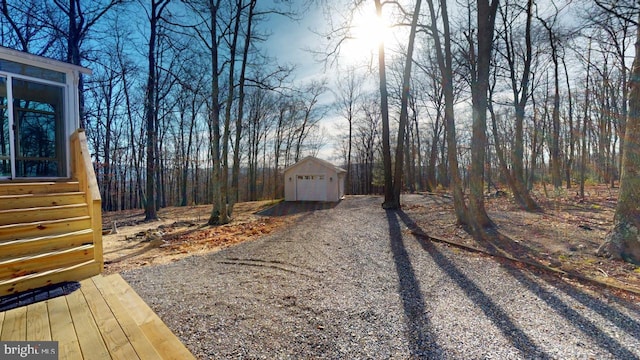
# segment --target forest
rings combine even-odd
[[[0,37],[2,46],[87,67],[94,72],[80,81],[81,127],[86,128],[105,211],[144,208],[147,221],[157,218],[158,208],[212,203],[210,224],[228,223],[237,202],[283,197],[282,170],[307,155],[321,155],[347,170],[347,194],[384,194],[383,208],[399,208],[401,192],[449,191],[454,201],[457,222],[481,238],[493,225],[483,206],[486,193],[507,191],[524,211],[541,211],[531,192],[538,187],[548,194],[571,193],[584,200],[586,186],[601,184],[621,188],[614,223],[605,253],[640,263],[639,158],[640,114],[639,5],[636,0],[488,0],[422,1],[352,0],[348,1],[240,0],[1,0]],[[320,15],[324,26],[306,29],[304,50],[321,65],[322,73],[300,76],[301,67],[285,49],[270,49],[283,23],[302,23]]]

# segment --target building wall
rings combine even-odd
[[[69,153],[71,135],[80,127],[78,83],[80,74],[91,75],[91,70],[82,67],[10,49],[0,47],[0,59],[7,62],[21,64],[23,67],[15,67],[11,70],[3,69],[3,72],[7,72],[13,79],[42,84],[62,89],[63,95],[63,106],[59,115],[64,122],[60,128],[61,136],[56,138],[57,153],[62,159],[64,165],[56,177],[64,178],[76,176],[71,171],[71,157]],[[29,72],[29,68],[45,69],[38,73]],[[63,74],[64,78],[55,76],[51,77],[53,72]]]
[[[339,176],[338,172],[334,168],[329,168],[311,159],[305,160],[285,170],[284,176],[285,186],[285,201],[297,201],[296,190],[296,180],[298,175],[324,175],[326,179],[326,184],[327,188],[326,195],[326,201],[339,201],[342,195],[340,189],[340,183],[344,181],[344,176]],[[344,189],[344,184],[341,188]]]

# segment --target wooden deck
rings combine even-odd
[[[67,294],[42,301],[0,312],[0,341],[46,341],[51,340],[59,342],[59,359],[193,359],[195,358],[162,321],[118,274],[105,276],[99,275],[79,282],[79,288]]]

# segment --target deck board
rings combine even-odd
[[[108,358],[109,353],[103,340],[96,323],[90,311],[85,298],[81,291],[76,291],[66,296],[69,308],[80,346],[84,358],[91,356],[100,359]]]
[[[179,360],[188,358],[193,356],[157,315],[153,312],[133,289],[119,276],[113,277],[111,276],[106,279],[111,282],[112,288],[119,289],[125,289],[124,293],[119,299],[125,299],[127,306],[138,309],[134,318],[138,326],[141,328],[145,335],[161,355],[161,358],[167,360]]]
[[[119,275],[98,276],[80,281],[80,288],[72,293],[8,310],[0,313],[0,340],[58,341],[60,359],[196,359],[161,320]]]
[[[73,323],[66,298],[64,295],[63,296],[47,300],[51,330],[52,339],[59,342],[59,350],[60,359],[81,359],[82,355],[77,336]]]
[[[24,341],[26,338],[26,307],[19,307],[6,312],[5,317],[3,324],[3,329],[2,334],[0,337],[0,341]]]
[[[47,303],[45,302],[36,302],[38,303],[31,304],[27,306],[27,325],[26,339],[40,339],[44,341],[51,341],[51,332],[50,328]]]
[[[82,290],[90,310],[96,322],[96,324],[112,358],[116,359],[131,360],[139,358],[131,345],[117,320],[103,297],[95,286],[94,281],[88,281],[83,283]]]
[[[94,277],[93,279],[94,283],[104,296],[114,314],[119,318],[123,328],[131,344],[134,348],[138,356],[142,359],[157,359],[161,358],[160,354],[144,334],[140,328],[135,322],[131,316],[127,316],[128,312],[116,295],[116,291],[104,277]]]

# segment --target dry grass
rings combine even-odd
[[[115,220],[119,232],[112,234],[103,235],[105,273],[113,273],[150,265],[164,264],[192,255],[199,255],[217,251],[223,248],[270,233],[292,221],[293,216],[283,217],[268,217],[257,215],[258,212],[273,205],[274,201],[258,201],[237,204],[234,208],[234,218],[230,224],[219,226],[210,226],[206,224],[212,206],[208,205],[181,207],[172,207],[161,209],[158,214],[160,221],[144,222],[144,212],[140,209],[103,213],[103,227],[110,230]]]

